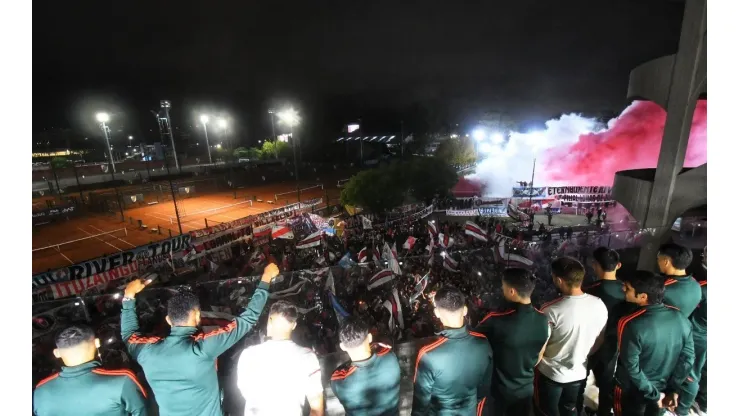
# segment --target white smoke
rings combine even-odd
[[[539,166],[535,168],[535,175],[534,186],[555,186],[563,184],[551,183],[542,183],[542,178],[547,177],[541,168],[547,151],[554,148],[562,148],[574,144],[582,134],[595,133],[605,129],[596,119],[587,118],[576,114],[568,114],[556,119],[546,121],[546,129],[524,133],[510,131],[508,140],[502,141],[494,135],[477,142],[480,154],[485,157],[476,167],[476,172],[466,177],[481,182],[484,186],[483,196],[496,197],[506,197],[511,196],[513,187],[519,186],[516,182],[523,181],[530,182],[532,177],[533,163],[536,158]]]

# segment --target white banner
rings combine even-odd
[[[478,216],[479,214],[479,210],[477,209],[467,209],[461,210],[450,209],[446,210],[446,215],[449,216]]]

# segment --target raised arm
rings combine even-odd
[[[123,342],[127,345],[127,349],[134,359],[137,359],[139,355],[146,347],[149,343],[158,340],[154,337],[149,338],[140,336],[138,318],[136,314],[136,305],[135,296],[145,288],[152,280],[136,279],[128,283],[124,291],[124,296],[122,301],[121,318],[121,335]]]
[[[258,321],[264,307],[269,296],[269,285],[273,278],[277,276],[279,272],[278,267],[271,263],[265,268],[262,278],[247,307],[242,313],[226,326],[197,336],[194,340],[201,345],[201,351],[208,356],[213,357],[217,357],[239,341],[253,328]]]

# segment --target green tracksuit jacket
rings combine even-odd
[[[677,392],[679,387],[688,379],[694,360],[694,349],[690,323],[677,309],[660,304],[641,307],[635,312],[622,318],[618,325],[618,354],[615,380],[619,388],[633,397],[640,397],[647,401],[653,402],[659,400],[661,392]]]
[[[98,361],[91,362],[72,367],[62,367],[62,371],[54,374],[39,382],[33,396],[33,408],[35,416],[45,416],[49,415],[58,416],[121,416],[126,415],[147,416],[146,394],[136,377],[131,371],[123,369],[117,370],[109,370],[101,368]]]
[[[332,375],[330,384],[332,390],[344,408],[346,416],[399,416],[399,402],[401,377],[398,359],[388,346],[380,344],[374,344],[371,358],[361,361],[354,361],[341,365]]]
[[[604,303],[610,315],[613,308],[617,305],[623,302],[625,298],[623,290],[623,282],[619,280],[600,280],[585,288],[584,292],[600,298]]]
[[[464,326],[460,328],[447,328],[439,333],[440,337],[434,342],[422,348],[418,353],[414,378],[414,392],[412,410],[413,416],[454,415],[476,415],[483,406],[485,397],[489,394],[493,367],[492,350],[485,336],[476,332],[470,331]]]
[[[700,302],[702,298],[702,292],[699,283],[690,275],[686,276],[667,276],[665,282],[665,287],[664,304],[674,306],[680,310],[684,317],[688,318]]]
[[[549,337],[550,330],[547,317],[531,305],[515,304],[513,309],[502,312],[494,312],[487,314],[474,330],[486,336],[492,349],[494,368],[492,380],[492,396],[506,400],[519,399],[533,396],[534,367],[538,360],[539,353]]]
[[[155,399],[159,407],[159,414],[163,416],[179,415],[196,416],[222,416],[219,386],[216,369],[216,358],[245,336],[256,324],[268,298],[268,284],[261,282],[252,297],[245,311],[234,319],[229,325],[207,333],[199,333],[196,327],[172,327],[169,335],[165,338],[141,336],[138,332],[139,327],[135,309],[135,300],[124,301],[121,314],[121,326],[122,338],[126,344],[131,355],[143,368],[146,378],[154,393]]]

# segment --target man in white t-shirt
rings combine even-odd
[[[324,399],[319,362],[312,350],[295,344],[291,339],[291,335],[296,326],[298,315],[297,307],[285,301],[277,301],[270,308],[267,326],[267,340],[261,344],[247,348],[241,353],[237,367],[237,385],[245,401],[245,416],[302,415],[304,402],[307,398],[311,410],[309,416],[324,416]]]
[[[538,415],[546,415],[575,416],[580,414],[583,406],[583,398],[587,375],[587,359],[591,352],[598,348],[597,342],[606,324],[608,317],[608,310],[600,298],[582,292],[581,287],[585,273],[584,267],[577,259],[562,256],[551,264],[552,279],[563,296],[541,306],[547,317],[552,331],[542,359],[535,372],[534,389],[535,410]]]

